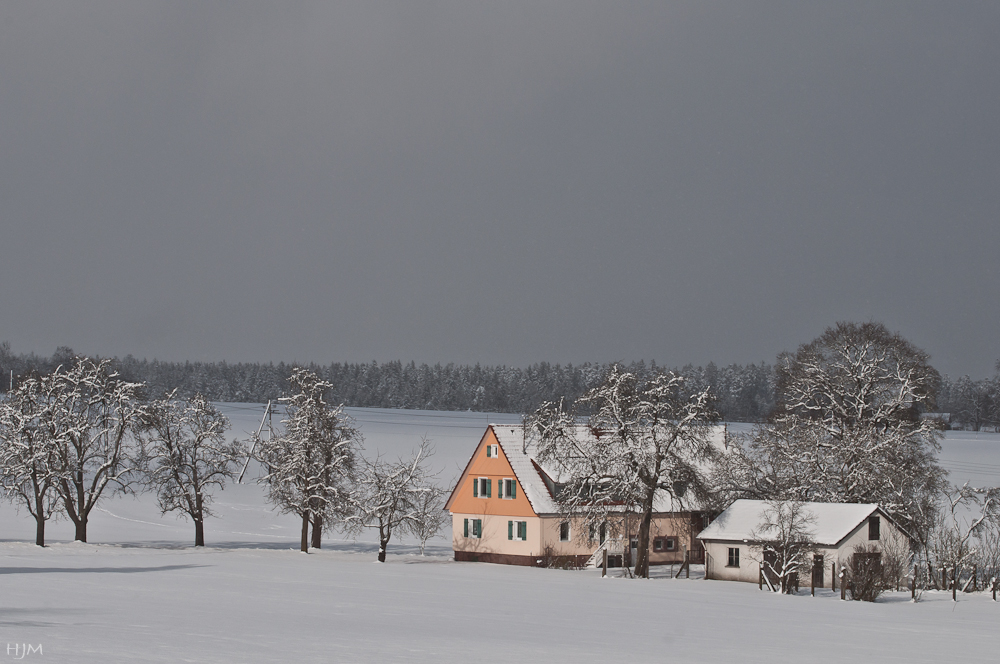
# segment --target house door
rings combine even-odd
[[[824,587],[824,582],[825,560],[824,556],[820,554],[816,554],[813,559],[812,576],[812,583],[814,587],[819,588]]]

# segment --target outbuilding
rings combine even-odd
[[[813,579],[799,579],[804,583],[814,582],[815,587],[833,587],[835,570],[848,563],[857,546],[861,544],[877,549],[880,555],[890,547],[894,552],[908,547],[909,537],[877,504],[803,502],[800,506],[807,523],[806,529],[814,546]],[[761,580],[763,556],[761,543],[766,534],[761,531],[767,520],[767,512],[774,504],[767,501],[742,499],[734,502],[697,536],[706,550],[706,578],[757,583]]]

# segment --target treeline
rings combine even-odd
[[[597,363],[559,365],[542,362],[523,368],[500,366],[402,363],[398,361],[312,365],[303,366],[332,385],[329,400],[349,406],[438,410],[469,410],[518,413],[530,412],[544,401],[573,400],[599,384],[609,365]],[[112,359],[112,366],[124,380],[145,384],[151,397],[176,389],[185,399],[199,392],[215,402],[265,402],[287,394],[291,374],[299,365],[280,363],[167,362],[128,357]],[[687,379],[691,392],[709,386],[717,397],[717,408],[725,419],[732,421],[762,421],[773,407],[773,369],[767,363],[718,367],[711,362],[705,367],[687,366],[679,370]],[[12,353],[7,341],[0,345],[0,370],[4,377],[26,375],[30,372],[48,373],[61,364],[67,364],[75,357],[72,349],[61,347],[50,357]],[[656,364],[638,361],[624,366],[626,370],[644,378],[663,369]],[[9,381],[0,379],[0,389],[7,390]]]
[[[572,400],[600,384],[610,364],[600,363],[566,364],[537,363],[524,368],[501,366],[403,363],[399,361],[338,364],[303,366],[333,385],[329,399],[348,406],[436,410],[528,413],[545,401]],[[124,380],[145,384],[150,395],[156,397],[176,388],[180,397],[190,398],[199,392],[215,402],[265,402],[287,394],[291,374],[298,365],[282,363],[171,362],[128,357],[112,359],[112,365]],[[716,399],[716,408],[725,421],[765,422],[774,407],[774,366],[764,362],[757,364],[719,366],[686,366],[675,370],[687,378],[689,391],[710,388]],[[971,427],[996,426],[1000,419],[1000,379],[973,381],[966,376],[953,381],[946,376],[941,379],[937,410],[951,414],[952,424]],[[0,343],[0,392],[8,389],[11,371],[15,379],[30,372],[48,373],[61,364],[68,364],[75,355],[71,349],[61,346],[51,357],[12,353],[8,342]],[[665,368],[656,364],[639,361],[621,367],[643,379]]]

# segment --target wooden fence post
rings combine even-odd
[[[603,557],[602,578],[606,577],[608,565],[608,551],[606,546],[603,552]]]
[[[763,586],[763,577],[762,566],[761,568],[759,564],[759,575],[758,584],[759,590],[762,590]]]
[[[836,562],[833,562],[831,566],[832,567],[831,574],[831,589],[835,592],[837,589],[837,573],[836,566],[837,568]]]

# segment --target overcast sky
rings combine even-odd
[[[0,14],[0,333],[17,351],[50,354],[61,344],[85,353],[180,360],[403,361],[511,364],[652,359],[667,365],[772,361],[840,320],[879,320],[925,349],[941,372],[987,377],[1000,355],[1000,2],[538,2],[128,2],[2,3]]]

